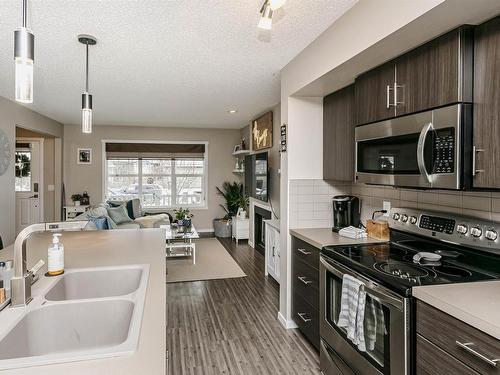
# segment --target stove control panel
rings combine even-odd
[[[425,215],[421,215],[420,219],[419,228],[427,229],[438,232],[443,232],[449,234],[453,234],[455,227],[455,220],[443,218],[435,216]]]
[[[500,254],[500,222],[493,222],[482,219],[453,214],[454,213],[426,211],[412,208],[392,208],[389,223],[390,228],[443,240],[495,252]]]

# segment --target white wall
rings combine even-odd
[[[323,122],[323,98],[301,98],[289,97],[288,102],[288,162],[293,168],[289,170],[288,177],[290,179],[302,178],[305,179],[321,179],[323,176],[323,146],[322,142]]]
[[[6,133],[9,140],[12,156],[8,171],[4,175],[0,176],[0,235],[2,238],[5,246],[10,244],[14,241],[15,237],[15,182],[14,159],[16,126],[51,135],[55,137],[61,137],[63,133],[63,128],[61,124],[29,109],[29,107],[20,105],[0,96],[0,129]]]

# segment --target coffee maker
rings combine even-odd
[[[341,195],[332,197],[333,209],[333,226],[332,231],[337,232],[342,228],[350,226],[359,227],[360,221],[360,205],[359,198],[354,196],[346,195]]]

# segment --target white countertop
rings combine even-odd
[[[306,229],[290,229],[290,234],[310,244],[311,245],[320,249],[326,246],[363,244],[387,242],[371,238],[359,239],[353,239],[341,236],[330,228],[308,228]]]
[[[413,287],[412,294],[418,299],[468,324],[473,327],[490,335],[500,340],[500,280],[488,281],[465,283],[440,285]]]
[[[64,232],[61,241],[65,247],[65,269],[77,268],[134,264],[150,264],[150,271],[138,348],[134,354],[127,356],[24,368],[0,371],[1,374],[26,375],[34,374],[41,375],[80,375],[101,374],[112,375],[141,374],[165,374],[166,350],[166,282],[165,259],[165,233],[159,229],[124,229],[122,230],[74,232]],[[51,235],[41,234],[32,237],[28,242],[27,250],[28,258],[28,267],[32,267],[39,259],[47,260],[47,247],[51,241]],[[40,280],[32,286],[32,294],[36,295],[47,286],[50,280],[41,275]],[[10,246],[0,252],[0,260],[13,259],[13,246]],[[46,265],[38,272],[42,275],[46,272]],[[0,328],[2,324],[2,315],[6,310],[0,312]]]

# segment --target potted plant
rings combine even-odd
[[[81,202],[81,201],[83,197],[81,194],[73,194],[71,197],[71,199],[73,202],[75,206],[80,206]]]
[[[214,230],[215,237],[231,237],[231,218],[237,215],[238,211],[242,202],[242,197],[245,198],[243,184],[236,182],[224,182],[221,188],[217,187],[217,191],[225,200],[225,205],[221,204],[220,205],[227,214],[222,218],[217,218],[213,220]]]
[[[178,226],[189,227],[191,227],[192,223],[192,220],[191,220],[194,215],[190,213],[190,209],[184,209],[181,207],[179,208],[174,210],[174,213]]]
[[[243,194],[240,198],[238,202],[239,207],[238,210],[238,214],[239,218],[244,219],[247,217],[247,213],[249,201],[249,197],[247,195]]]

